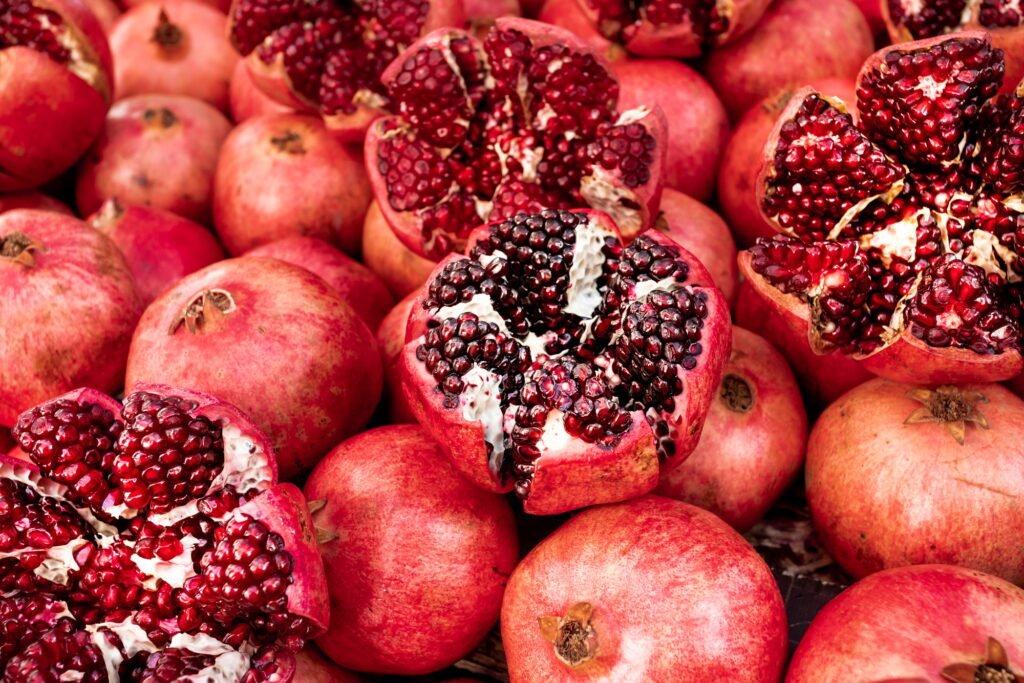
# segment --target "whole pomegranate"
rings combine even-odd
[[[880,572],[862,580],[831,601],[814,620],[796,650],[786,679],[787,683],[820,683],[826,681],[904,681],[908,683],[1018,682],[1024,673],[1024,590],[995,577],[954,566],[934,565],[899,568]]]
[[[206,103],[188,97],[168,95],[141,95],[116,102],[107,117],[106,130],[78,169],[76,196],[79,211],[84,215],[95,213],[106,200],[115,197],[125,205],[139,204],[169,211],[203,224],[210,224],[214,172],[221,146],[232,127],[221,113]]]
[[[75,164],[102,131],[104,118],[112,96],[113,76],[110,52],[101,25],[84,4],[73,0],[8,0],[0,13],[0,117],[0,192],[9,192],[37,187],[55,178]]]
[[[271,98],[256,87],[244,61],[238,60],[232,74],[229,89],[229,100],[231,117],[237,124],[255,116],[294,113],[292,108]]]
[[[482,41],[463,31],[449,28],[432,33],[405,50],[381,76],[397,115],[376,120],[367,133],[366,163],[375,196],[386,219],[407,248],[434,260],[464,248],[469,232],[481,224],[547,208],[593,207],[609,214],[629,238],[644,230],[655,217],[661,192],[666,130],[665,116],[658,106],[618,110],[619,83],[598,55],[568,31],[527,19],[501,18]]]
[[[623,503],[592,508],[577,514],[531,551],[512,573],[502,606],[502,637],[512,683],[587,681],[682,681],[713,680],[775,682],[780,679],[787,649],[786,617],[782,600],[769,568],[740,535],[712,514],[681,502],[654,495]]]
[[[0,337],[0,425],[12,426],[18,414],[33,405],[84,383],[110,392],[122,387],[131,334],[144,308],[131,273],[115,243],[75,218],[52,211],[21,209],[0,213]]]
[[[796,380],[782,355],[763,337],[734,326],[732,353],[696,449],[686,461],[663,476],[656,492],[709,510],[740,531],[745,531],[755,524],[788,487],[800,469],[806,452],[808,421]]]
[[[443,26],[462,26],[465,21],[462,0],[396,0],[352,3],[331,1],[312,3],[302,0],[237,0],[231,6],[229,28],[231,41],[243,56],[257,86],[275,99],[294,108],[322,115],[328,128],[343,140],[353,142],[361,139],[369,122],[390,103],[379,77],[390,61],[421,35]]]
[[[362,235],[362,261],[383,280],[396,298],[404,297],[417,289],[425,283],[436,263],[417,254],[404,245],[397,237],[386,222],[376,201],[372,201],[365,217]]]
[[[762,212],[784,234],[762,239],[741,256],[741,270],[756,290],[820,351],[839,350],[877,374],[899,381],[933,383],[1004,380],[1021,372],[1020,331],[1021,291],[1017,252],[1024,235],[1024,215],[1017,197],[1024,187],[1019,151],[1024,128],[1024,96],[996,96],[1003,73],[1003,58],[984,33],[965,33],[886,48],[869,59],[857,80],[859,122],[844,112],[843,103],[803,88],[787,104],[765,150],[766,164],[757,183]]]
[[[327,242],[316,238],[296,236],[270,242],[247,252],[246,256],[270,257],[300,266],[322,278],[363,320],[370,330],[376,330],[394,303],[394,299],[381,279],[366,267],[346,255]]]
[[[294,651],[324,630],[328,622],[326,579],[305,501],[296,486],[278,483],[273,451],[261,433],[235,408],[206,395],[160,385],[144,385],[126,396],[123,404],[91,389],[78,389],[30,409],[20,416],[13,432],[31,462],[0,456],[0,564],[0,667],[4,681],[220,681],[224,683],[288,683],[295,670]]]
[[[727,303],[698,259],[655,230],[643,233],[626,247],[610,218],[596,211],[545,211],[483,226],[473,236],[468,256],[451,255],[439,263],[413,311],[402,360],[408,401],[419,422],[438,441],[462,474],[481,487],[502,492],[514,488],[529,514],[553,514],[593,504],[629,499],[653,489],[662,465],[669,470],[693,451],[729,352],[731,333]]]
[[[925,387],[874,379],[850,391],[822,413],[812,431],[807,450],[807,496],[815,526],[828,551],[846,571],[857,578],[896,565],[937,563],[956,564],[991,573],[1016,583],[1024,583],[1024,550],[1018,540],[1024,535],[1024,513],[1016,503],[1015,493],[1024,490],[1024,464],[1019,457],[1017,425],[1024,419],[1024,401],[999,384]],[[908,497],[907,482],[915,482],[915,491]]]
[[[110,199],[88,220],[92,226],[112,239],[124,255],[134,278],[143,304],[147,305],[178,281],[189,274],[225,258],[224,252],[214,237],[202,226],[170,212],[143,206],[122,206],[117,199]]]
[[[705,74],[735,122],[758,101],[787,86],[801,86],[812,80],[830,77],[848,79],[854,78],[875,47],[872,33],[863,14],[850,0],[777,0],[768,8],[757,27],[735,42],[711,53],[706,61]]]
[[[497,18],[503,16],[521,16],[521,9],[519,0],[464,0],[463,2],[466,19],[471,23],[491,23]]]
[[[294,683],[359,683],[362,679],[356,674],[347,671],[335,665],[326,658],[312,645],[308,645],[294,656],[296,661]]]
[[[404,391],[401,357],[406,338],[406,330],[412,310],[420,295],[414,291],[392,308],[381,322],[376,331],[376,339],[382,355],[384,371],[384,395],[382,400],[383,418],[389,424],[416,423],[416,418],[410,407]]]
[[[327,240],[352,255],[358,255],[363,221],[371,195],[359,150],[345,146],[334,138],[319,119],[305,115],[282,114],[250,118],[235,128],[224,143],[217,166],[213,202],[215,228],[229,254],[239,255],[254,247],[286,237],[301,235]]]
[[[34,191],[0,195],[0,214],[17,209],[39,209],[53,211],[67,215],[74,216],[73,212],[62,202],[47,195]]]
[[[514,519],[508,503],[499,496],[483,491],[461,477],[421,428],[410,424],[376,428],[345,441],[327,455],[310,474],[304,489],[307,498],[323,503],[313,517],[318,528],[334,537],[321,546],[330,588],[331,625],[316,643],[333,660],[348,668],[377,673],[419,675],[445,668],[471,651],[498,619],[505,584],[519,557]]]

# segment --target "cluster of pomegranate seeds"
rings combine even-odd
[[[729,30],[729,18],[722,10],[720,0],[581,0],[598,13],[598,26],[606,37],[621,42],[627,42],[642,21],[658,26],[688,23],[703,45],[710,46],[716,38]]]
[[[961,26],[968,11],[968,0],[890,0],[886,0],[890,18],[893,24],[905,27],[912,39],[921,39],[944,34]]]
[[[69,620],[61,620],[56,626],[28,645],[9,661],[4,673],[4,680],[17,681],[59,681],[72,680],[82,683],[108,683],[110,679],[100,648],[93,642],[92,634],[79,629]]]
[[[71,48],[62,42],[64,22],[63,18],[58,12],[42,7],[38,7],[28,0],[5,0],[0,5],[0,49],[17,46],[28,47],[45,54],[55,61],[64,64],[71,60]]]

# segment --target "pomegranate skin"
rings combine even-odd
[[[229,98],[231,118],[237,124],[255,116],[294,113],[295,110],[270,98],[257,88],[253,82],[245,63],[240,60],[236,65],[232,73],[229,89]]]
[[[950,680],[941,675],[943,667],[964,662],[976,666],[985,659],[987,639],[994,638],[1005,648],[1012,669],[1019,672],[1024,656],[1024,591],[1000,579],[975,571],[944,565],[928,565],[885,570],[860,581],[831,601],[815,618],[794,654],[785,683],[838,683],[851,680],[850,674],[855,671],[857,680],[874,681],[897,680],[946,683]]]
[[[163,0],[141,4],[130,9],[119,18],[109,33],[110,45],[115,58],[115,93],[118,99],[145,94],[166,94],[190,96],[202,100],[224,112],[229,110],[229,86],[233,70],[240,58],[226,36],[227,16],[208,4],[191,0]]]
[[[830,77],[855,80],[863,63],[874,52],[874,40],[864,15],[850,0],[835,0],[825,3],[814,0],[779,0],[771,5],[755,29],[732,43],[712,52],[707,60],[705,73],[734,121],[758,101],[785,86],[799,86],[815,79]]]
[[[371,330],[375,330],[394,304],[394,299],[381,279],[360,263],[349,257],[329,243],[317,238],[296,236],[271,242],[246,252],[246,256],[258,256],[274,258],[303,267],[324,279],[363,320]]]
[[[324,657],[311,643],[295,654],[296,667],[294,681],[296,683],[359,683],[362,679],[356,674],[345,670],[335,665]]]
[[[625,59],[627,55],[623,47],[605,37],[584,13],[576,0],[541,0],[537,17],[540,21],[561,27],[572,32],[592,48],[611,61]]]
[[[81,215],[91,215],[108,199],[116,197],[125,205],[138,204],[166,210],[205,225],[210,223],[213,176],[220,147],[230,131],[230,124],[220,112],[206,103],[188,97],[169,95],[142,95],[117,102],[111,109],[106,122],[106,131],[80,165],[76,186],[76,201]]]
[[[657,496],[646,496],[629,502],[591,508],[577,514],[530,552],[512,574],[502,606],[502,636],[512,683],[579,681],[688,681],[692,680],[779,681],[786,655],[786,618],[780,593],[766,564],[734,530],[708,512],[681,502]],[[575,668],[559,657],[550,637],[566,633],[566,623],[584,627],[580,605],[589,605],[593,638],[577,643]],[[680,647],[680,634],[685,634],[686,647]]]
[[[886,30],[886,25],[883,18],[882,7],[884,0],[852,0],[864,15],[873,34],[878,35]]]
[[[75,214],[62,202],[39,192],[31,191],[21,193],[0,195],[0,214],[17,209],[37,209],[53,211],[70,216]]]
[[[945,421],[907,422],[920,408],[930,417],[933,413],[907,393],[922,388],[876,378],[847,393],[822,413],[812,430],[808,445],[806,470],[807,496],[814,524],[831,555],[849,573],[858,578],[883,569],[912,564],[954,564],[990,573],[1015,583],[1024,583],[1024,549],[1018,541],[1024,536],[1024,514],[1012,493],[1024,490],[1024,463],[1021,459],[1017,428],[1024,420],[1024,401],[998,384],[963,385],[958,391],[979,393],[982,398],[975,408],[989,425],[986,430],[968,419],[963,444],[959,443]],[[915,482],[915,494],[907,496],[907,482]]]
[[[111,29],[122,12],[120,6],[113,0],[81,0],[85,4],[97,19],[104,33],[109,35]]]
[[[302,235],[327,240],[351,255],[358,255],[363,221],[372,194],[359,152],[340,143],[329,133],[322,121],[310,116],[283,114],[248,119],[231,132],[224,144],[217,166],[214,194],[214,225],[229,254],[239,255],[255,247],[281,238]]]
[[[481,491],[460,476],[418,425],[397,425],[374,429],[344,442],[328,454],[311,473],[304,490],[309,499],[326,501],[324,507],[314,514],[314,525],[337,536],[321,546],[331,589],[331,626],[316,642],[333,661],[355,670],[415,676],[444,668],[469,652],[498,619],[504,587],[519,557],[514,519],[508,503],[502,497]]]
[[[395,234],[385,220],[377,202],[373,200],[370,205],[365,218],[362,236],[362,252],[363,262],[372,270],[379,275],[396,298],[404,297],[416,290],[426,282],[436,263],[417,254],[404,245]]]
[[[0,425],[12,426],[20,413],[34,405],[79,386],[90,386],[110,393],[122,386],[131,334],[142,312],[142,302],[127,264],[114,242],[77,219],[50,211],[21,209],[0,214],[0,282],[0,414]]]
[[[466,18],[469,22],[487,22],[501,16],[521,16],[522,13],[519,0],[463,0],[464,11]]]
[[[384,364],[384,396],[382,403],[385,418],[389,424],[416,423],[416,418],[405,396],[402,382],[401,355],[406,339],[406,331],[412,308],[419,295],[415,290],[393,307],[384,318],[377,329],[376,336]]]
[[[367,422],[381,394],[382,373],[374,336],[358,316],[323,280],[306,269],[274,259],[248,257],[218,262],[185,278],[150,305],[136,330],[129,356],[126,387],[146,382],[186,385],[234,403],[268,435],[277,453],[282,479],[291,479],[309,468],[338,441],[360,430]]]
[[[767,340],[742,328],[734,327],[732,354],[726,366],[723,382],[711,406],[698,446],[688,459],[662,478],[656,493],[687,502],[712,512],[741,532],[753,526],[788,487],[800,469],[806,450],[808,421],[796,380],[782,355]]]

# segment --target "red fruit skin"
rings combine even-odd
[[[381,279],[365,266],[349,257],[329,243],[317,238],[297,236],[271,242],[246,252],[245,256],[258,256],[274,258],[300,266],[322,278],[363,320],[371,330],[375,330],[394,304],[394,299]]]
[[[867,681],[899,680],[947,683],[940,673],[945,666],[966,662],[976,665],[984,661],[987,638],[996,638],[1005,648],[1011,667],[1018,672],[1024,657],[1024,591],[994,576],[953,566],[927,565],[886,570],[859,581],[830,602],[814,620],[795,651],[786,679],[786,683],[837,683],[850,680],[851,672],[856,672],[856,679]]]
[[[294,109],[278,102],[266,95],[255,86],[244,62],[239,59],[232,73],[229,89],[229,101],[231,117],[236,124],[256,116],[295,113]]]
[[[623,47],[602,35],[595,25],[582,10],[577,0],[540,0],[537,17],[540,21],[558,26],[571,31],[593,49],[611,61],[625,59],[626,53]]]
[[[112,0],[82,0],[98,20],[104,32],[108,34],[116,21],[122,12],[118,4]]]
[[[512,683],[587,681],[689,681],[706,680],[779,681],[786,655],[786,618],[780,593],[766,564],[734,530],[706,511],[669,498],[647,496],[624,503],[591,508],[577,514],[530,552],[511,575],[502,608],[502,636]],[[544,638],[538,620],[545,617],[561,617],[581,601],[593,607],[590,623],[596,634],[596,656],[573,669],[556,657],[553,644]],[[685,647],[680,647],[680,634],[685,634]]]
[[[249,119],[232,131],[225,142],[217,166],[214,194],[214,222],[216,230],[230,255],[239,255],[255,247],[281,238],[302,235],[328,240],[352,256],[358,255],[363,221],[371,196],[360,153],[356,149],[346,147],[329,134],[322,121],[309,116],[284,114]]]
[[[91,215],[108,199],[115,197],[124,205],[139,204],[166,210],[205,225],[210,223],[213,176],[220,148],[230,129],[230,123],[219,111],[207,104],[187,97],[170,95],[142,95],[117,102],[110,110],[105,131],[79,167],[76,186],[76,201],[81,215]]]
[[[0,453],[5,453],[15,448],[15,442],[8,427],[0,426]]]
[[[163,0],[159,3],[150,2],[131,8],[120,17],[109,33],[111,49],[115,57],[115,92],[118,99],[144,94],[166,94],[190,96],[202,100],[224,112],[229,110],[229,86],[233,70],[240,58],[228,39],[226,31],[227,17],[223,12],[204,3],[191,0]],[[173,44],[155,39],[161,24],[161,13],[165,14],[171,25],[181,32],[180,42]]]
[[[417,423],[416,418],[406,399],[402,384],[401,353],[406,341],[406,330],[412,309],[419,296],[419,292],[415,291],[395,305],[382,321],[377,329],[376,335],[378,346],[381,351],[384,367],[384,397],[382,402],[385,407],[385,418],[390,424]]]
[[[849,0],[833,0],[825,4],[815,0],[779,0],[770,7],[754,30],[732,43],[711,52],[707,60],[705,73],[734,121],[758,101],[783,87],[803,84],[816,79],[829,77],[855,79],[863,63],[874,52],[874,41],[866,20],[858,8]]]
[[[230,7],[232,1],[228,0],[196,0],[196,1],[214,8],[226,13]],[[119,0],[124,7],[129,9],[140,5],[159,1],[157,0]]]
[[[335,665],[323,656],[311,643],[295,654],[296,668],[294,679],[295,683],[359,683],[362,679],[356,674],[345,670]]]
[[[62,202],[40,192],[30,191],[14,194],[0,195],[0,214],[17,209],[37,209],[53,211],[70,216],[75,214]]]
[[[13,233],[21,233],[40,246],[28,252],[35,264],[29,265],[0,257],[0,390],[0,425],[12,426],[22,411],[81,385],[112,393],[122,386],[131,334],[142,312],[142,302],[127,264],[114,242],[79,220],[50,211],[22,209],[0,214],[0,240]]]
[[[521,16],[522,13],[519,0],[463,0],[464,12],[468,22],[487,22],[501,16]]]
[[[396,298],[404,297],[416,290],[425,283],[436,263],[417,254],[404,245],[397,237],[385,220],[377,202],[373,200],[367,211],[363,227],[362,240],[362,252],[363,262],[383,279],[385,283]]]
[[[1019,541],[1024,535],[1024,515],[1013,493],[1024,490],[1024,462],[1020,457],[1018,426],[1024,421],[1024,402],[999,384],[964,385],[963,389],[980,392],[989,400],[977,407],[989,424],[989,430],[968,423],[964,445],[958,444],[942,422],[904,424],[922,404],[905,395],[916,386],[876,378],[847,393],[820,415],[808,442],[806,471],[808,500],[816,529],[830,553],[850,575],[861,577],[883,569],[912,564],[954,564],[990,573],[1015,583],[1024,583],[1024,550]],[[907,496],[907,482],[915,482],[915,494]]]
[[[852,0],[862,12],[873,34],[877,35],[886,30],[886,25],[883,18],[882,7],[884,0]]]
[[[269,436],[277,455],[282,479],[287,480],[310,468],[334,443],[360,430],[369,419],[380,396],[382,371],[373,335],[359,317],[321,278],[298,266],[272,259],[249,257],[219,262],[187,277],[158,298],[146,311],[132,341],[126,384],[130,388],[141,382],[187,385],[235,404]],[[211,303],[195,322],[195,332],[181,319],[185,309],[212,289],[228,293],[234,302],[234,310],[224,314]]]
[[[730,382],[725,379],[710,408],[698,446],[682,464],[662,477],[656,493],[687,502],[712,512],[741,532],[753,526],[788,487],[801,467],[806,449],[808,421],[796,380],[785,359],[767,340],[742,328],[734,327],[732,354],[725,368],[725,377],[750,390],[750,402],[743,404],[735,394],[729,394]]]
[[[202,226],[170,212],[143,206],[121,207],[112,199],[88,220],[92,226],[112,239],[124,255],[134,278],[144,305],[149,304],[175,283],[187,275],[225,258],[223,250],[211,233]]]
[[[499,617],[502,593],[519,556],[514,520],[508,503],[500,497],[482,491],[460,477],[421,428],[411,425],[397,425],[372,429],[339,445],[312,471],[304,489],[308,499],[327,502],[314,516],[316,526],[337,535],[335,539],[321,545],[331,590],[331,627],[316,643],[335,663],[367,672],[417,675],[439,670],[463,657],[480,641]]]

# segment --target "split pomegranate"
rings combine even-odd
[[[951,566],[932,565],[892,569],[863,579],[831,601],[816,617],[797,648],[786,679],[787,683],[854,680],[914,683],[1014,683],[1024,677],[1024,590],[1005,581],[979,572]]]
[[[331,659],[348,668],[375,673],[417,675],[439,670],[468,654],[498,620],[504,587],[519,558],[514,519],[508,502],[465,481],[418,425],[397,425],[370,430],[339,445],[320,462],[310,475],[304,490],[309,499],[323,503],[313,515],[315,525],[334,537],[321,546],[330,586],[331,625],[316,643]]]
[[[682,502],[648,495],[635,501],[583,510],[539,544],[517,567],[508,583],[502,608],[502,637],[512,683],[588,681],[695,681],[708,679],[773,683],[780,680],[787,647],[786,618],[782,600],[769,568],[739,534],[710,513]]]
[[[268,258],[246,257],[219,262],[182,279],[147,308],[136,330],[128,361],[126,387],[148,382],[187,384],[240,406],[270,438],[284,479],[291,479],[306,470],[340,440],[364,428],[376,406],[381,392],[381,361],[371,332],[348,305],[319,277],[299,266]]]
[[[213,210],[216,231],[230,254],[239,255],[257,246],[280,239],[300,235],[327,240],[353,256],[358,254],[361,240],[361,229],[371,194],[359,150],[345,146],[332,137],[319,119],[306,115],[283,114],[251,118],[235,128],[224,143],[217,166],[214,188]]]
[[[129,10],[119,18],[109,35],[111,50],[114,56],[116,93],[118,99],[145,94],[165,94],[189,96],[202,100],[226,113],[229,108],[229,87],[232,71],[240,58],[226,36],[227,17],[224,13],[206,4],[192,0],[163,0],[142,4]]]
[[[1016,493],[1024,489],[1024,465],[1019,457],[1019,426],[1024,420],[1024,401],[999,384],[923,387],[874,379],[852,390],[823,412],[812,430],[807,453],[807,496],[815,526],[828,551],[847,572],[856,577],[899,565],[936,563],[955,564],[984,571],[1017,583],[1024,583],[1024,552],[1019,541],[1024,534],[1024,515],[1016,501]],[[916,482],[912,497],[906,491],[907,481]]]
[[[230,37],[237,50],[243,55],[257,86],[275,99],[294,108],[321,114],[328,128],[345,141],[360,141],[369,122],[388,105],[388,98],[380,80],[381,73],[391,60],[420,36],[442,26],[462,26],[466,18],[461,0],[377,0],[355,3],[326,0],[311,3],[304,0],[236,0],[231,7],[229,22]]]
[[[755,524],[788,487],[800,469],[806,450],[808,426],[807,417],[796,381],[783,356],[763,337],[734,326],[732,353],[707,418],[698,446],[686,461],[663,476],[656,492],[709,510],[740,531],[745,531]]]
[[[236,124],[256,116],[294,113],[294,109],[271,98],[257,88],[253,82],[247,66],[244,61],[239,59],[232,74],[229,89],[229,98],[231,118]]]
[[[389,424],[416,423],[416,418],[410,407],[404,391],[401,357],[406,337],[406,330],[413,308],[419,297],[419,292],[413,292],[394,306],[381,322],[376,332],[377,343],[382,355],[384,370],[384,394],[381,404],[383,412],[382,418]]]
[[[12,426],[19,413],[39,402],[85,383],[112,392],[122,386],[131,335],[142,311],[142,303],[129,268],[114,242],[79,220],[52,211],[21,209],[0,214],[0,403],[0,425]]]
[[[367,167],[377,200],[387,221],[410,250],[435,260],[464,247],[469,232],[480,224],[546,208],[594,207],[611,215],[628,238],[645,229],[655,217],[661,192],[666,129],[665,116],[657,106],[618,111],[619,85],[598,55],[567,31],[529,20],[502,17],[482,42],[464,31],[445,29],[432,33],[403,52],[382,74],[397,115],[377,120],[369,130],[366,143]]]
[[[426,282],[436,263],[420,256],[408,248],[399,240],[385,220],[376,201],[372,201],[365,217],[362,234],[362,261],[383,280],[396,298],[407,296]]]
[[[872,372],[896,380],[931,383],[1003,380],[1021,373],[1019,242],[1024,236],[1024,214],[1019,198],[1024,182],[1019,151],[1024,130],[1024,98],[1019,95],[994,98],[1004,72],[1001,52],[992,48],[985,33],[966,33],[886,48],[866,63],[858,81],[859,123],[844,112],[843,104],[805,88],[794,94],[767,144],[758,190],[764,215],[784,234],[761,240],[741,257],[741,268],[754,287],[820,351],[837,350],[863,363]]]
[[[143,304],[147,306],[163,292],[185,276],[224,258],[224,252],[212,234],[202,226],[170,212],[143,206],[123,206],[115,199],[110,199],[88,220],[92,226],[112,239],[124,255],[134,278]]]
[[[626,247],[609,217],[595,211],[544,211],[485,226],[475,233],[468,256],[451,255],[439,263],[413,312],[403,357],[407,396],[420,423],[440,443],[461,473],[478,485],[494,492],[515,489],[528,513],[553,514],[598,503],[630,499],[653,489],[662,465],[669,470],[693,451],[729,351],[731,336],[727,304],[700,261],[660,233],[644,232]]]
[[[105,201],[115,197],[125,205],[136,204],[166,210],[205,225],[210,224],[214,172],[220,148],[232,126],[220,112],[206,103],[188,97],[168,95],[141,95],[117,102],[110,110],[104,134],[85,158],[78,171],[76,197],[79,211],[84,215],[95,213]]]
[[[39,209],[53,211],[67,215],[72,216],[73,212],[62,202],[47,195],[33,191],[20,193],[0,195],[0,214],[17,209]]]
[[[4,681],[158,681],[289,682],[295,669],[293,653],[327,626],[326,580],[304,498],[296,487],[278,483],[274,455],[264,436],[238,410],[207,395],[151,384],[127,395],[123,405],[92,389],[79,389],[24,412],[13,432],[32,463],[0,457],[0,622],[3,626],[0,661]]]

